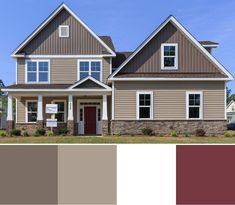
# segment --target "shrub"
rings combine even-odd
[[[196,136],[201,137],[205,136],[206,132],[202,129],[197,129],[196,132]]]
[[[178,136],[176,131],[172,131],[171,134],[172,137],[177,137]]]
[[[21,136],[21,130],[17,129],[13,129],[10,134],[14,136]]]
[[[47,136],[52,137],[50,136],[54,136],[54,135],[53,131],[48,131]]]
[[[70,132],[69,131],[67,128],[61,128],[60,130],[59,128],[58,134],[61,135],[65,136],[66,135]]]
[[[184,133],[184,137],[189,137],[189,134],[188,133]]]
[[[225,133],[224,136],[226,137],[230,137],[233,136],[229,133]]]
[[[7,136],[6,131],[2,130],[0,130],[0,137],[6,137]]]
[[[143,127],[142,132],[144,135],[149,135],[149,136],[153,134],[153,130],[150,128],[144,128]]]
[[[160,137],[164,137],[164,134],[161,133],[159,136]]]
[[[35,135],[36,136],[44,136],[46,132],[45,129],[41,128],[40,128],[36,130]]]
[[[24,137],[28,137],[29,135],[27,131],[24,131],[23,134]]]

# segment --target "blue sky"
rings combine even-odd
[[[175,16],[198,40],[212,40],[220,43],[220,46],[214,50],[213,54],[235,77],[235,42],[234,38],[235,28],[235,0],[177,0],[170,0],[166,1],[160,0],[83,0],[65,0],[64,2],[98,35],[111,35],[117,51],[132,51],[163,21],[171,14]],[[15,60],[10,57],[11,52],[63,1],[57,0],[42,0],[38,1],[34,0],[2,0],[1,5],[2,9],[0,13],[1,24],[2,28],[0,34],[0,79],[4,79],[6,86],[15,82]],[[231,81],[228,85],[235,94],[235,83]]]

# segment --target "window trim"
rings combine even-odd
[[[137,91],[136,94],[136,119],[139,120],[153,120],[153,107],[154,109],[153,104],[153,91]],[[139,110],[139,95],[142,94],[150,94],[150,103],[151,101],[150,108],[150,118],[140,118],[139,113],[140,115]]]
[[[161,44],[161,70],[178,70],[178,44],[176,43],[165,43]],[[168,67],[164,67],[164,56],[165,58],[164,53],[164,46],[175,46],[175,66]]]
[[[63,102],[64,104],[64,122],[58,122],[57,120],[57,123],[66,123],[67,121],[67,101],[62,99],[55,99],[57,100],[52,100],[51,103],[54,104],[57,102]]]
[[[59,28],[59,37],[62,38],[69,38],[70,34],[69,27],[69,25],[60,25]],[[62,36],[61,28],[67,28],[68,30],[68,35],[64,36]]]
[[[26,107],[25,108],[25,123],[33,124],[37,123],[37,119],[36,122],[29,122],[28,119],[28,103],[31,102],[36,102],[37,104],[37,116],[38,114],[38,101],[36,100],[25,100]]]
[[[102,59],[78,59],[77,62],[77,79],[78,81],[81,80],[80,77],[80,62],[89,62],[89,69],[88,73],[90,73],[87,75],[92,77],[91,74],[91,62],[100,62],[100,80],[98,81],[102,82],[103,80],[103,70]]]
[[[204,115],[203,110],[203,91],[186,91],[186,119],[189,120],[203,120],[203,113]],[[200,101],[199,114],[199,118],[189,118],[189,94],[200,94]]]
[[[28,84],[50,84],[50,60],[46,59],[39,59],[41,60],[37,59],[35,60],[27,59],[29,60],[25,60],[25,83]],[[47,62],[48,64],[48,81],[42,82],[39,81],[39,62]],[[36,62],[36,79],[35,83],[34,81],[28,81],[28,66],[27,68],[28,62]]]

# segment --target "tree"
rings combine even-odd
[[[231,88],[230,90],[227,86],[226,88],[226,93],[227,105],[228,105],[231,100]]]
[[[2,87],[6,87],[5,86],[2,80],[0,78],[0,96],[3,96],[4,94],[1,90]]]

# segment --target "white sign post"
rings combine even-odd
[[[50,127],[52,132],[53,132],[52,128],[55,127],[57,127],[57,119],[55,119],[55,114],[58,113],[58,105],[56,104],[46,104],[46,113],[51,114],[52,114],[51,117],[51,119],[47,119],[46,124],[47,127]]]

